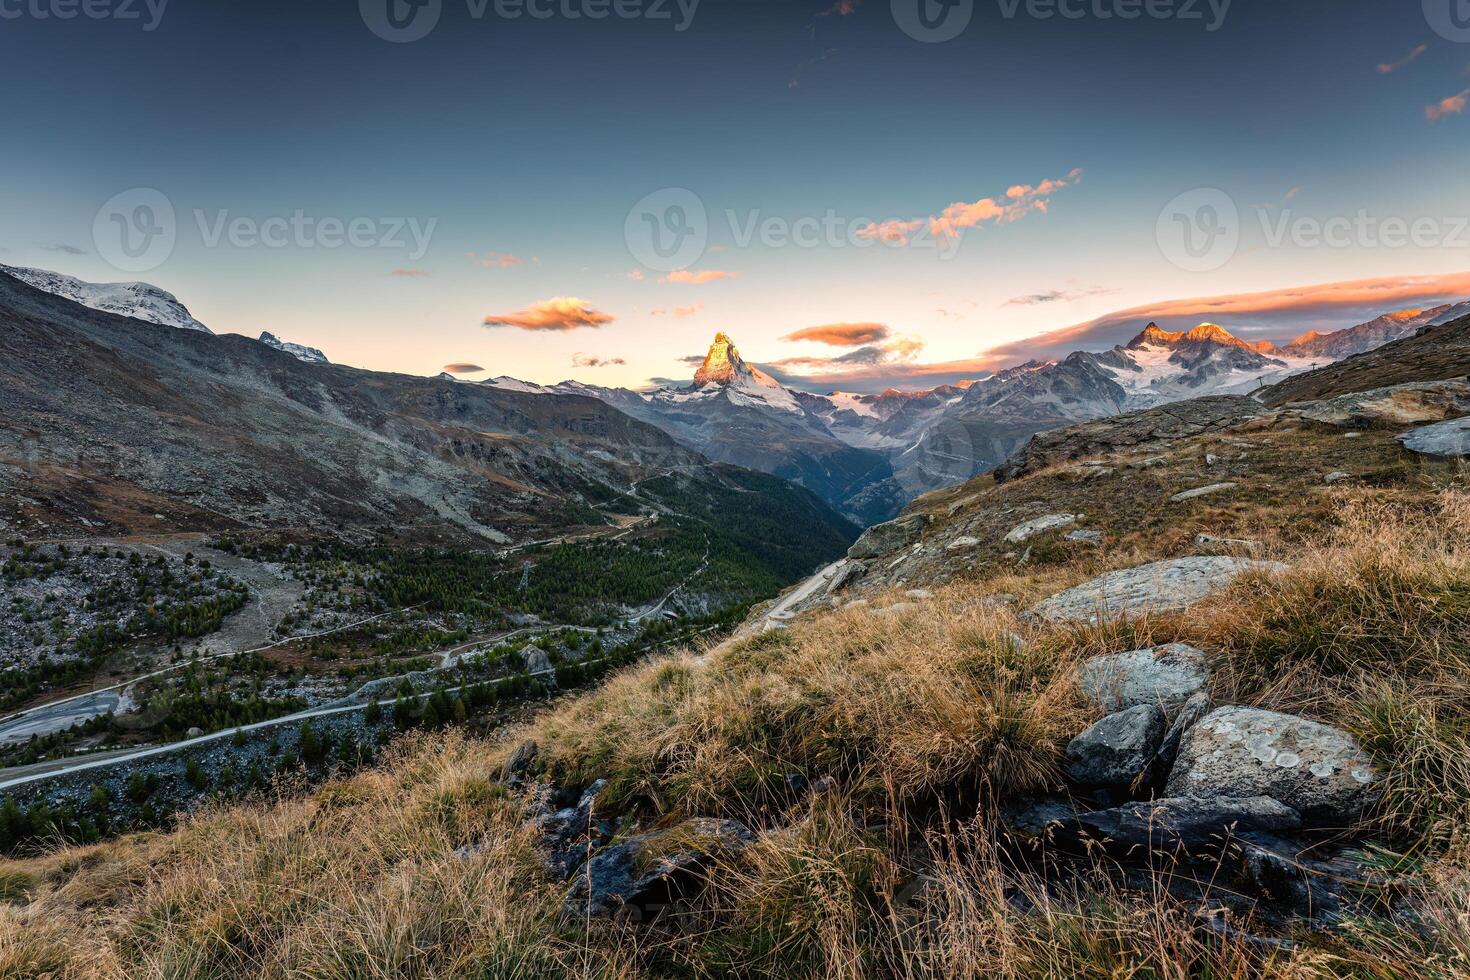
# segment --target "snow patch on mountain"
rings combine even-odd
[[[269,332],[263,332],[258,339],[260,343],[291,355],[304,362],[310,363],[329,364],[330,362],[321,350],[281,340]]]
[[[95,310],[129,317],[169,327],[212,333],[206,326],[194,318],[183,304],[173,295],[151,284],[140,282],[92,283],[47,270],[0,265],[0,270],[36,288]]]

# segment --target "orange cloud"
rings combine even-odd
[[[1470,89],[1467,89],[1458,94],[1444,99],[1434,105],[1426,107],[1425,112],[1426,116],[1430,122],[1436,122],[1448,115],[1464,113],[1470,96]]]
[[[580,328],[598,328],[614,321],[614,317],[597,310],[585,301],[574,297],[556,297],[533,305],[527,309],[508,314],[493,314],[485,318],[484,325],[488,327],[511,327],[531,331],[568,331]]]
[[[855,233],[859,239],[901,246],[910,244],[916,233],[925,228],[933,240],[957,239],[964,230],[983,224],[1002,224],[1014,222],[1032,213],[1047,213],[1050,197],[1059,191],[1079,183],[1084,171],[1075,168],[1062,178],[1046,179],[1036,185],[1018,184],[1008,188],[1002,200],[988,197],[972,202],[954,202],[944,209],[940,215],[922,219],[893,219],[864,226]]]
[[[877,323],[836,323],[801,329],[785,336],[781,339],[789,341],[810,341],[834,346],[851,347],[876,343],[886,339],[890,332],[886,325]]]
[[[1428,50],[1428,45],[1421,44],[1410,51],[1406,56],[1395,62],[1379,64],[1376,70],[1381,74],[1390,74],[1413,63]]]
[[[425,270],[417,268],[399,268],[391,271],[389,275],[395,277],[415,278],[420,277],[427,277],[431,274]]]
[[[719,270],[709,270],[693,273],[686,269],[672,272],[666,277],[660,281],[664,283],[697,285],[701,285],[720,280],[737,278],[737,273]]]
[[[479,260],[481,265],[488,268],[502,268],[518,266],[523,264],[523,260],[515,255],[503,253],[491,253]]]
[[[478,365],[471,363],[453,363],[444,366],[441,370],[448,373],[455,374],[466,374],[477,373],[485,371],[486,369]]]

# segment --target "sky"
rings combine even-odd
[[[470,379],[498,375],[628,386],[688,376],[717,330],[732,335],[745,356],[800,387],[865,391],[946,383],[1012,363],[1125,341],[1151,319],[1172,330],[1210,319],[1251,340],[1346,327],[1384,312],[1470,298],[1470,31],[1462,0],[787,0],[255,0],[0,0],[0,73],[5,141],[0,147],[0,263],[45,267],[92,281],[146,280],[173,292],[216,333],[274,333],[356,367],[428,375],[452,365]]]

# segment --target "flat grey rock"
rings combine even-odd
[[[1210,676],[1204,652],[1185,644],[1173,643],[1132,651],[1089,658],[1079,668],[1078,684],[1085,698],[1109,711],[1119,711],[1141,705],[1156,705],[1171,715],[1209,684]]]
[[[1102,619],[1116,619],[1143,614],[1177,612],[1226,587],[1239,576],[1250,571],[1283,571],[1288,567],[1280,563],[1225,556],[1198,556],[1162,561],[1109,573],[1050,597],[1036,607],[1035,613],[1048,620],[1094,622]]]
[[[1016,526],[1005,535],[1004,542],[1009,543],[1021,543],[1045,531],[1068,526],[1077,522],[1082,515],[1063,513],[1042,516]]]
[[[1009,820],[1010,826],[1025,837],[1045,839],[1064,847],[1090,852],[1098,844],[1141,860],[1152,850],[1199,852],[1218,848],[1239,833],[1279,833],[1293,831],[1302,825],[1299,813],[1276,799],[1260,796],[1243,798],[1221,797],[1172,797],[1089,812],[1080,812],[1064,801],[1041,801]]]
[[[1065,751],[1065,773],[1072,782],[1083,787],[1128,790],[1156,755],[1165,734],[1166,723],[1163,711],[1155,705],[1142,704],[1103,718],[1072,739]]]
[[[1221,482],[1176,493],[1169,498],[1173,502],[1182,502],[1201,497],[1231,490],[1236,488],[1237,484],[1233,482]]]
[[[1269,796],[1292,807],[1315,826],[1347,827],[1377,799],[1379,778],[1370,759],[1350,733],[1292,715],[1239,706],[1228,706],[1214,710],[1186,733],[1167,783],[1169,795],[1230,796]]]
[[[1423,426],[1396,437],[1405,448],[1417,453],[1442,458],[1461,458],[1470,457],[1470,417]]]

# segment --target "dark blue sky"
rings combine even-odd
[[[921,344],[885,353],[885,362],[962,360],[998,344],[1150,302],[1368,278],[1455,274],[1470,267],[1448,229],[1429,246],[1389,247],[1359,238],[1344,248],[1263,242],[1260,204],[1323,221],[1367,209],[1374,221],[1470,214],[1470,120],[1450,102],[1434,122],[1425,110],[1470,88],[1470,46],[1434,32],[1416,0],[1236,0],[1215,32],[1202,20],[1097,18],[1041,20],[980,0],[967,30],[947,43],[920,43],[900,30],[887,0],[822,11],[826,3],[701,0],[686,31],[670,20],[473,19],[464,0],[446,0],[438,27],[416,43],[388,44],[368,30],[356,0],[235,3],[170,0],[154,31],[138,20],[36,17],[66,0],[0,0],[0,65],[6,138],[0,162],[0,261],[45,266],[92,279],[143,278],[173,290],[218,331],[275,331],[351,363],[423,372],[457,360],[551,381],[567,375],[624,383],[676,370],[675,362],[727,328],[757,360],[840,353],[779,340],[794,329],[835,322],[877,322]],[[708,244],[691,271],[730,273],[695,285],[668,281],[626,242],[625,218],[640,197],[671,187],[691,189],[708,211]],[[222,216],[260,222],[299,211],[318,218],[433,221],[427,246],[326,247],[310,239],[271,249],[248,241],[209,243],[204,230]],[[1180,268],[1158,241],[1157,220],[1171,198],[1199,187],[1221,188],[1242,211],[1241,245],[1224,265],[1201,272]],[[176,211],[177,241],[165,261],[136,274],[114,267],[93,232],[103,202],[139,186],[160,190]],[[865,221],[921,219],[985,199],[1026,205],[970,227],[953,259],[916,247],[856,248],[850,234]],[[847,240],[804,246],[738,241],[741,223],[831,215]],[[614,320],[592,330],[485,329],[485,317],[519,323],[553,297],[575,298]],[[572,371],[574,353],[624,358],[623,366]],[[1011,199],[1006,192],[1051,179],[1068,186]]]

